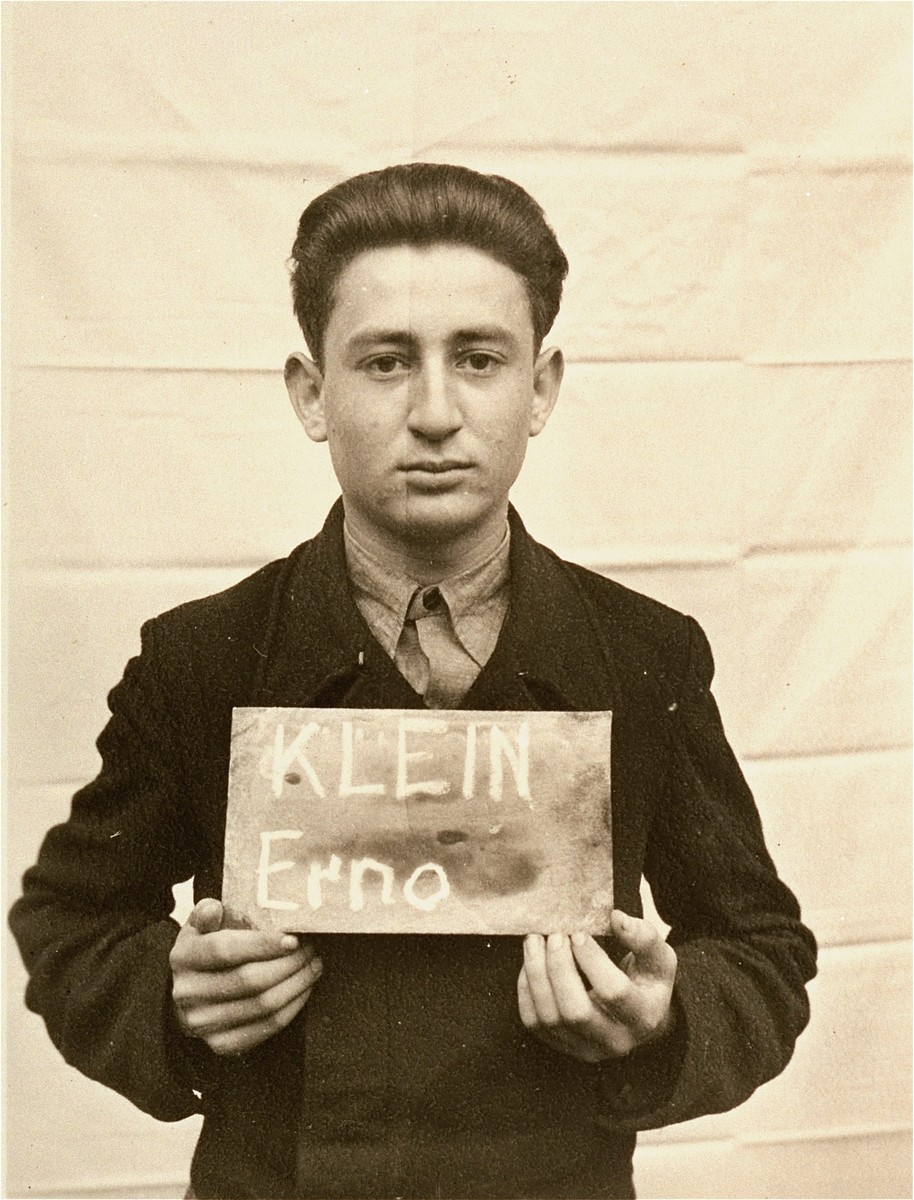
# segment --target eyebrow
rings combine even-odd
[[[417,341],[416,335],[408,330],[378,327],[365,329],[355,334],[346,345],[350,352],[358,352],[380,345],[391,345],[415,348]],[[510,331],[498,325],[482,325],[469,328],[456,330],[448,339],[454,346],[463,346],[480,342],[498,343],[504,346],[513,347],[517,345],[517,339]]]
[[[455,344],[460,345],[479,342],[493,342],[513,347],[517,345],[517,340],[514,334],[503,327],[496,325],[482,325],[469,329],[456,331],[452,339]]]
[[[416,339],[408,331],[382,328],[369,328],[356,333],[347,343],[347,348],[353,350],[365,349],[378,344],[413,345]]]

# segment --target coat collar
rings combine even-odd
[[[264,655],[255,685],[254,704],[266,706],[422,707],[420,698],[411,690],[372,635],[352,597],[345,565],[342,503],[336,501],[319,535],[298,548],[288,559],[273,596]],[[494,652],[462,703],[464,708],[589,710],[612,709],[617,690],[611,657],[602,629],[571,568],[530,537],[513,507],[509,515],[511,526],[511,573],[509,610]]]

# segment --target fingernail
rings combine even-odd
[[[579,946],[583,945],[586,940],[586,935],[582,932],[576,932],[571,935],[571,940],[574,945]]]
[[[285,935],[281,941],[281,947],[283,950],[288,952],[297,949],[299,945],[298,940],[294,935]]]

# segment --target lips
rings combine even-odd
[[[472,463],[459,460],[424,460],[406,464],[402,469],[409,473],[443,474],[454,471],[466,470],[472,468]]]

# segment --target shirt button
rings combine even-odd
[[[427,589],[423,594],[423,605],[427,610],[432,611],[440,608],[443,599],[439,588],[434,586]]]

